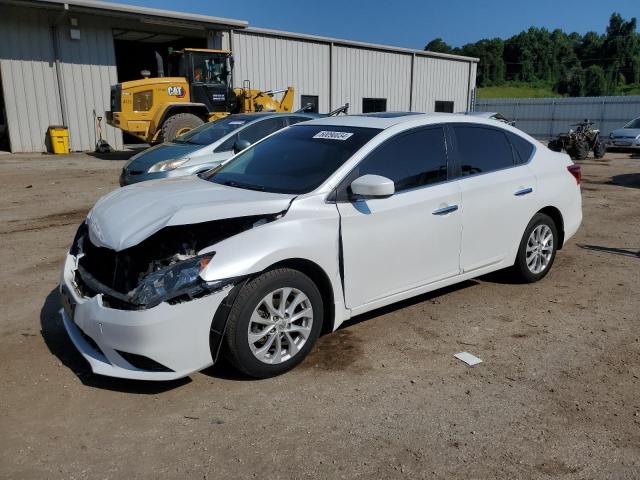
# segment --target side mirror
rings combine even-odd
[[[387,197],[393,195],[395,192],[395,187],[393,181],[385,177],[377,175],[368,174],[358,178],[351,183],[351,190],[352,194],[366,198],[374,198]]]
[[[234,143],[233,150],[236,154],[244,150],[250,146],[251,144],[252,143],[245,139],[239,139]]]

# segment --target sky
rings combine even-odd
[[[560,28],[568,32],[576,31],[583,34],[589,31],[604,32],[610,15],[615,11],[627,18],[640,15],[640,0],[448,0],[444,2],[431,0],[398,0],[392,1],[356,0],[182,0],[110,0],[117,2],[149,7],[237,19],[247,20],[251,26],[275,29],[412,48],[421,49],[432,39],[439,37],[454,47],[486,38],[500,37],[506,38],[532,26],[545,27],[551,30]]]

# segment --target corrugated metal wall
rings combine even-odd
[[[2,77],[3,94],[8,122],[11,148],[15,152],[37,152],[46,150],[45,140],[47,128],[51,125],[59,125],[62,121],[55,67],[52,34],[49,24],[48,16],[43,12],[33,11],[29,16],[23,15],[25,11],[3,6],[3,11],[0,17],[0,70]]]
[[[332,104],[334,108],[348,102],[350,103],[349,113],[355,114],[362,113],[362,98],[387,98],[387,111],[410,110],[411,60],[410,54],[388,52],[336,45],[332,57]]]
[[[78,18],[81,35],[80,40],[71,40],[68,25],[58,28],[58,36],[61,65],[61,77],[66,108],[66,118],[70,133],[71,149],[75,151],[94,150],[97,140],[97,132],[94,114],[102,117],[103,136],[115,150],[123,148],[121,131],[107,125],[103,113],[110,108],[110,86],[118,83],[112,26],[110,19],[73,15]]]
[[[0,21],[0,69],[9,127],[10,146],[13,152],[42,152],[47,150],[46,133],[49,126],[66,123],[69,128],[71,150],[75,151],[94,150],[97,138],[96,127],[93,112],[102,117],[109,108],[110,85],[117,83],[113,37],[110,18],[73,15],[78,19],[81,36],[80,40],[70,40],[68,19],[55,27],[57,13],[38,9],[4,7]],[[103,130],[106,140],[116,149],[123,148],[121,132],[107,125],[103,119]],[[56,65],[56,48],[59,53],[59,72]]]
[[[516,121],[516,126],[524,131],[537,138],[546,139],[568,130],[574,124],[587,118],[596,122],[596,126],[606,137],[613,130],[620,127],[630,120],[640,116],[640,96],[614,96],[610,97],[543,98],[527,99],[518,98],[512,99],[484,99],[476,101],[475,109],[479,111],[498,111],[508,118]]]
[[[413,107],[414,111],[433,112],[435,107],[435,101],[454,101],[454,112],[467,111],[471,97],[470,89],[475,87],[475,74],[476,64],[468,62],[435,58],[416,56],[414,68],[413,101]]]
[[[430,57],[408,51],[391,51],[373,46],[355,45],[321,37],[303,38],[278,35],[271,31],[254,29],[247,31],[233,31],[230,42],[223,36],[222,45],[232,49],[236,60],[234,71],[236,86],[240,86],[243,79],[250,79],[254,87],[264,89],[282,88],[291,85],[297,89],[294,109],[300,108],[300,95],[319,95],[320,111],[328,111],[349,102],[351,106],[349,112],[353,114],[362,113],[362,98],[383,98],[387,100],[387,110],[408,110],[430,112],[434,111],[436,100],[454,101],[454,111],[468,111],[473,97],[477,64],[469,61]],[[415,57],[413,86],[411,81],[413,57]]]
[[[310,41],[262,35],[234,30],[231,41],[231,45],[235,60],[234,73],[236,86],[241,86],[243,80],[250,79],[252,88],[267,90],[278,89],[294,86],[295,90],[294,110],[300,109],[300,95],[317,95],[319,99],[319,111],[329,111],[329,45]]]

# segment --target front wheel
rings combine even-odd
[[[323,303],[321,295],[315,283],[308,277],[297,270],[283,268],[268,271],[251,280],[239,293],[229,314],[225,337],[226,343],[226,356],[234,366],[249,376],[257,378],[265,378],[281,374],[293,368],[303,360],[312,348],[320,333],[323,319]]]
[[[557,228],[554,221],[547,215],[542,213],[537,213],[528,224],[520,243],[515,263],[513,267],[514,272],[519,279],[526,283],[533,283],[543,278],[549,271],[554,261],[558,245],[558,235]]]
[[[594,153],[594,157],[597,159],[603,158],[606,153],[606,144],[599,140],[595,143],[593,150]]]
[[[159,142],[168,142],[185,133],[203,124],[204,123],[202,119],[195,115],[190,113],[179,113],[173,115],[164,121],[160,131]]]
[[[582,140],[576,140],[572,146],[568,150],[570,157],[574,160],[583,160],[587,158],[590,149],[589,145],[586,141]]]

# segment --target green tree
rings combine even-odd
[[[599,96],[607,94],[607,83],[604,69],[598,65],[592,65],[584,70],[584,94],[587,96]]]
[[[452,48],[445,42],[440,38],[436,38],[431,41],[425,46],[424,50],[429,51],[441,53],[452,53]]]

